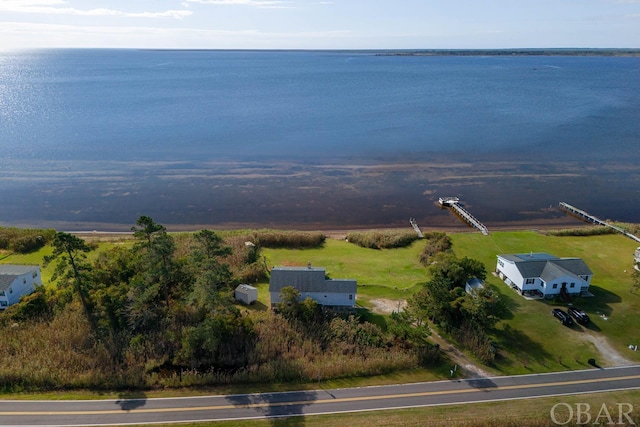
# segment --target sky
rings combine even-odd
[[[133,48],[253,49],[463,49],[488,48],[640,48],[640,0],[0,0],[0,49],[45,48]]]

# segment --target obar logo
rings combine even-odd
[[[636,425],[631,415],[634,409],[632,404],[628,403],[617,403],[615,406],[609,407],[604,403],[599,407],[592,408],[590,404],[586,403],[577,403],[573,406],[566,403],[558,403],[553,406],[550,412],[551,420],[557,425],[585,425],[589,424],[598,425],[623,425],[625,426]]]

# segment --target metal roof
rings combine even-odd
[[[582,259],[578,258],[560,258],[547,254],[537,253],[539,254],[498,255],[499,257],[515,263],[523,278],[532,278],[539,277],[546,282],[553,280],[557,277],[568,275],[578,276],[591,276],[593,273]]]
[[[271,275],[269,288],[269,292],[280,292],[284,287],[291,286],[301,292],[319,292],[342,293],[348,293],[355,294],[357,287],[356,280],[344,279],[326,279],[326,272],[325,268],[309,267],[274,267],[271,271]]]

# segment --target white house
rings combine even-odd
[[[528,254],[515,254],[497,255],[497,261],[496,272],[502,280],[523,295],[538,295],[546,297],[551,297],[557,295],[574,295],[587,294],[593,273],[581,258],[561,258],[545,253],[530,253]]]
[[[9,306],[18,302],[23,295],[27,295],[33,292],[37,286],[41,286],[42,284],[39,266],[25,265],[16,265],[0,264],[0,310],[3,310]]]
[[[254,303],[258,298],[258,291],[255,287],[245,284],[241,284],[236,287],[235,292],[235,298],[236,300],[248,305]]]
[[[306,267],[274,267],[271,272],[269,289],[272,307],[280,301],[280,293],[283,288],[291,286],[300,292],[302,301],[308,297],[320,304],[324,306],[353,308],[355,306],[357,287],[356,280],[340,279],[326,279],[326,269],[308,266]]]

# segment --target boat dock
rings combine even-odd
[[[599,225],[605,226],[611,228],[620,233],[640,243],[640,238],[632,234],[627,232],[621,228],[600,219],[590,214],[567,203],[563,202],[558,202],[561,209],[575,216],[584,221]]]
[[[450,208],[457,214],[466,222],[470,225],[477,228],[484,235],[488,235],[489,233],[488,229],[468,211],[459,203],[459,198],[455,197],[440,197],[439,200],[440,205],[444,208]]]
[[[415,219],[416,218],[410,218],[410,220],[409,221],[413,228],[416,232],[419,237],[420,238],[424,238],[424,236],[417,223]]]

